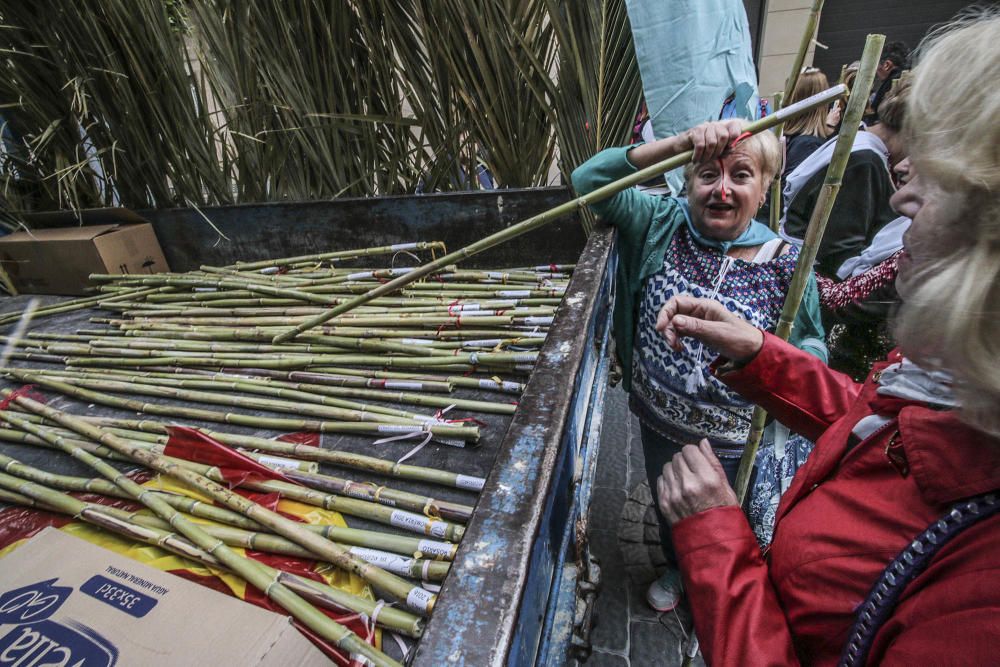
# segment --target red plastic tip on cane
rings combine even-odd
[[[38,385],[32,384],[26,384],[19,388],[10,392],[10,394],[0,402],[0,410],[7,410],[11,404],[17,398],[22,396],[43,404],[47,402],[43,395],[36,391]]]
[[[736,147],[740,143],[754,134],[748,131],[746,131],[741,134],[734,140],[730,143],[729,148],[731,149]]]

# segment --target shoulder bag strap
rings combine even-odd
[[[876,634],[890,617],[907,585],[924,571],[941,548],[967,528],[1000,512],[1000,498],[995,491],[958,502],[945,514],[926,529],[889,564],[871,590],[859,610],[838,665],[842,667],[852,667],[865,665]]]

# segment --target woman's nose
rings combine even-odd
[[[719,158],[719,167],[720,169],[717,187],[721,201],[726,203],[728,196],[728,187],[727,185],[728,175],[725,168],[724,162]]]

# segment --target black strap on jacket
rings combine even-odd
[[[943,546],[967,528],[1000,512],[1000,498],[995,491],[955,503],[946,514],[932,524],[923,532],[890,563],[876,582],[859,610],[838,665],[842,667],[857,667],[865,664],[876,634],[890,617],[907,585],[923,572]]]

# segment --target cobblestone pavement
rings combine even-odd
[[[657,614],[645,603],[645,590],[664,565],[658,544],[658,534],[648,486],[645,479],[638,421],[628,410],[626,394],[617,386],[608,395],[594,490],[591,503],[589,532],[592,549],[602,568],[602,586],[596,602],[596,620],[592,634],[593,654],[586,660],[567,664],[591,667],[620,667],[675,666],[681,664],[685,633],[690,626],[690,617],[686,612]],[[704,665],[699,656],[693,664]]]

